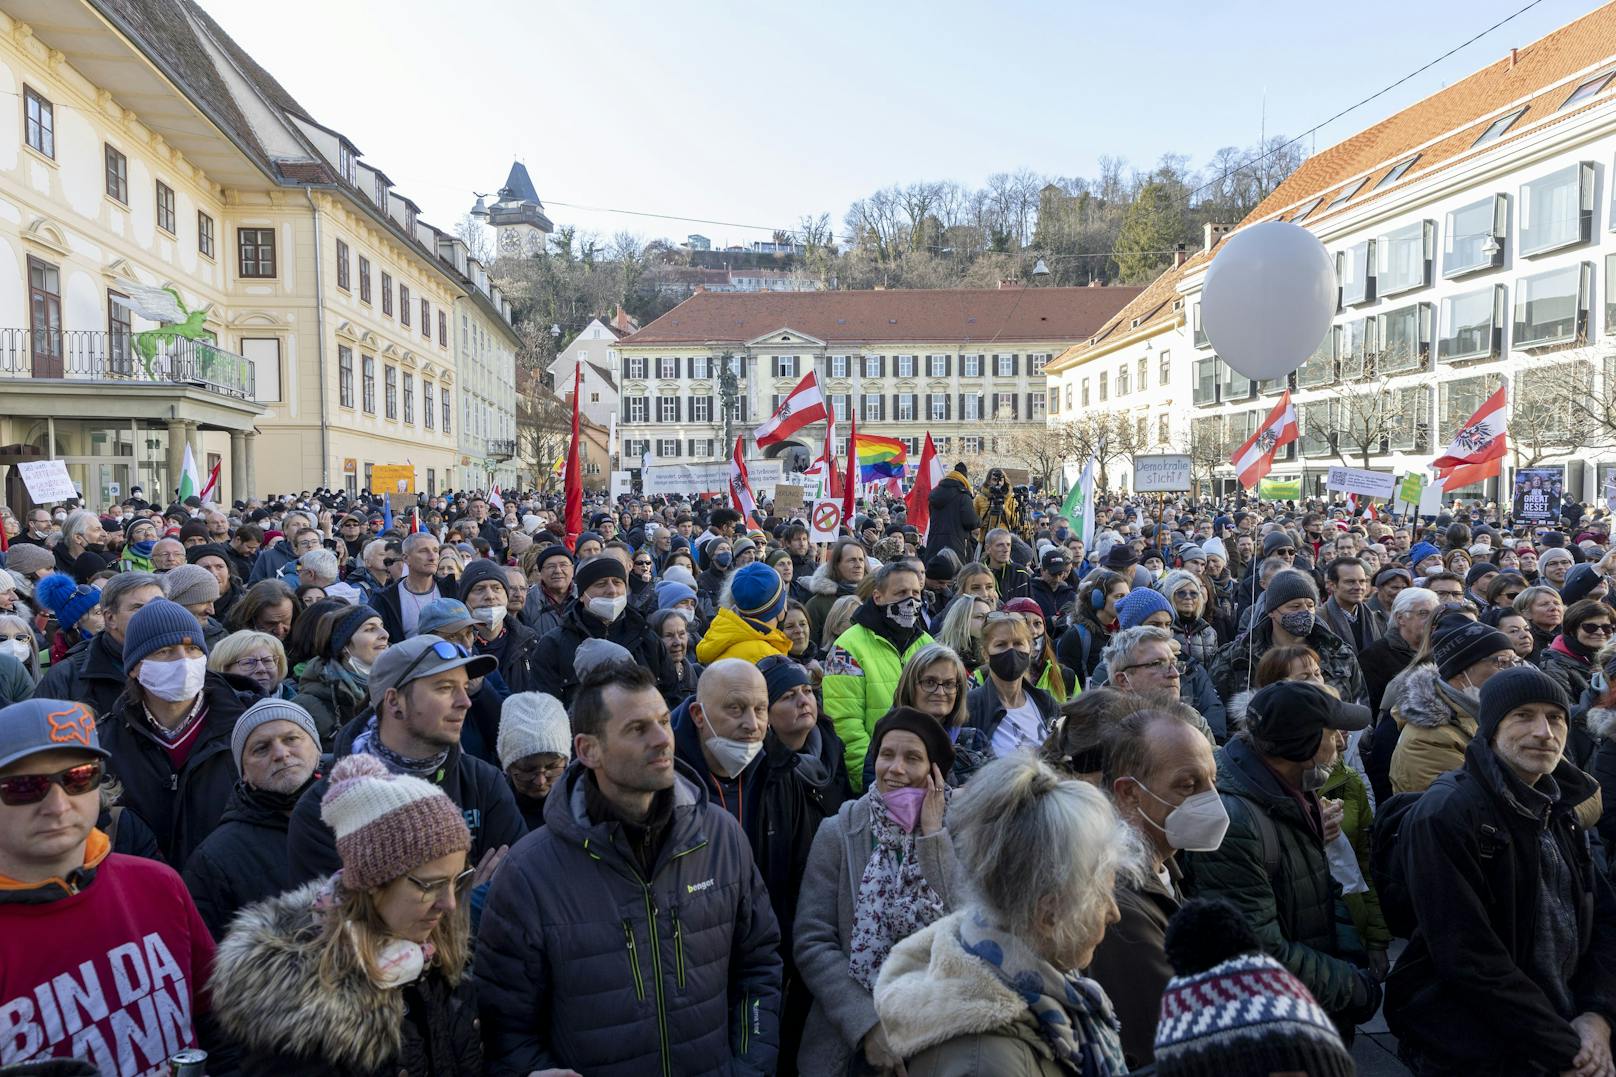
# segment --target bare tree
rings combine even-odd
[[[1085,461],[1092,457],[1096,462],[1098,487],[1102,490],[1109,489],[1108,467],[1120,459],[1130,460],[1142,450],[1136,435],[1136,428],[1131,415],[1111,410],[1085,412],[1081,417],[1051,429],[1052,436],[1058,438],[1065,450],[1064,458]]]
[[[1607,358],[1607,373],[1600,392],[1595,392],[1592,364],[1587,360],[1574,360],[1530,367],[1522,372],[1508,394],[1512,399],[1508,431],[1518,467],[1531,467],[1551,458],[1616,444],[1616,428],[1608,421],[1616,418],[1616,400],[1612,396],[1610,368],[1616,361]]]
[[[1218,469],[1229,464],[1234,447],[1228,438],[1226,424],[1223,416],[1208,416],[1191,419],[1183,450],[1190,460],[1192,481],[1199,495],[1212,490]]]
[[[1046,491],[1054,488],[1063,465],[1069,458],[1055,429],[1027,429],[1016,434],[1012,440],[1012,454],[1026,463],[1031,476],[1039,480]]]
[[[464,242],[470,255],[486,267],[492,264],[496,255],[494,241],[489,228],[468,213],[463,215],[455,227],[454,234]]]

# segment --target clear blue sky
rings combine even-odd
[[[347,134],[439,227],[452,228],[478,191],[498,189],[514,157],[523,158],[554,221],[605,235],[624,228],[649,238],[700,232],[722,243],[761,238],[743,229],[586,211],[554,203],[609,207],[790,228],[805,214],[829,212],[838,227],[850,201],[889,183],[944,178],[975,186],[994,172],[1028,168],[1053,175],[1091,175],[1104,154],[1147,168],[1166,152],[1187,153],[1198,167],[1220,146],[1256,143],[1267,99],[1267,131],[1295,134],[1392,82],[1526,4],[1528,0],[1361,0],[1349,5],[1246,0],[1109,3],[930,0],[814,0],[806,3],[505,1],[200,0],[216,19],[323,123]],[[1542,0],[1537,6],[1403,86],[1318,133],[1319,150],[1591,10],[1591,0]]]

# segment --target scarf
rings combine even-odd
[[[394,936],[386,936],[372,962],[362,964],[370,981],[378,989],[391,990],[406,986],[418,980],[432,963],[436,950],[432,942],[420,943]],[[337,915],[340,902],[341,870],[331,876],[315,895],[314,908],[317,917],[323,919]],[[355,924],[350,921],[345,924],[350,941],[357,951],[361,945]]]
[[[432,756],[419,759],[412,759],[401,755],[384,745],[379,736],[378,717],[373,714],[362,731],[354,739],[351,749],[352,754],[369,754],[380,760],[393,774],[410,774],[433,782],[448,760],[449,748]]]
[[[1120,1024],[1101,985],[1074,972],[1062,972],[1034,953],[1022,940],[990,923],[980,909],[960,918],[958,929],[961,948],[984,962],[1004,985],[1024,1000],[1037,1031],[1063,1066],[1081,1077],[1111,1077],[1129,1072],[1120,1041]]]
[[[855,901],[850,947],[849,975],[866,989],[872,991],[880,968],[893,946],[918,930],[941,918],[945,912],[942,900],[924,876],[916,850],[918,835],[904,832],[891,818],[879,791],[872,787],[867,796],[871,813],[872,851],[866,864]],[[944,788],[945,804],[952,790]]]
[[[1550,646],[1549,650],[1559,653],[1573,660],[1583,667],[1591,665],[1591,652],[1587,651],[1577,640],[1563,633],[1556,636]]]

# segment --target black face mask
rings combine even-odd
[[[988,662],[990,670],[998,679],[1008,682],[1015,682],[1026,674],[1032,657],[1027,652],[1011,649],[996,653],[990,656]]]

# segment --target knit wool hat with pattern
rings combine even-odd
[[[100,589],[86,585],[76,584],[71,576],[63,573],[51,573],[35,584],[35,597],[43,607],[56,615],[59,624],[72,629],[86,615],[99,605],[101,598]]]
[[[1437,664],[1439,675],[1445,680],[1458,676],[1475,663],[1501,651],[1512,651],[1512,646],[1507,636],[1497,629],[1466,620],[1433,637],[1432,660]]]
[[[149,603],[134,614],[126,627],[122,658],[125,675],[133,675],[135,666],[152,653],[168,646],[190,644],[200,648],[204,653],[208,651],[203,630],[196,618],[182,606],[168,599],[158,599]]]
[[[378,758],[365,754],[345,756],[335,765],[321,803],[321,819],[333,830],[342,867],[342,885],[349,890],[366,890],[386,885],[419,866],[455,852],[468,852],[472,841],[461,811],[439,787],[408,774],[392,774]]]
[[[783,615],[787,599],[787,591],[777,571],[765,564],[754,562],[736,571],[730,579],[730,592],[738,615],[757,621],[769,621]]]
[[[508,696],[502,706],[496,745],[496,751],[502,768],[508,768],[519,760],[541,753],[554,753],[570,760],[572,752],[572,737],[569,719],[563,706],[554,696],[537,692],[520,692]]]
[[[55,558],[51,551],[41,546],[25,543],[20,543],[10,547],[5,556],[5,563],[7,568],[25,577],[41,570],[55,566]]]

